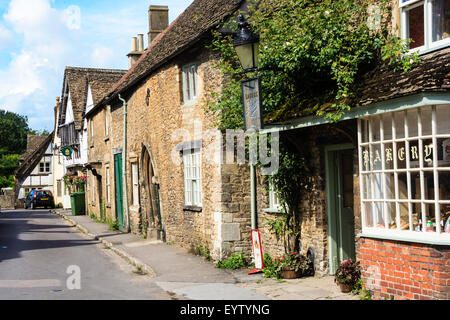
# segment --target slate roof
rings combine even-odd
[[[27,147],[27,151],[20,159],[21,164],[19,166],[15,171],[14,174],[17,180],[16,183],[16,191],[23,182],[38,164],[40,162],[53,138],[53,131],[50,135],[46,136],[28,136],[27,138],[28,142]]]
[[[140,58],[120,80],[98,105],[109,101],[120,93],[137,84],[140,80],[145,79],[148,75],[166,62],[193,46],[206,36],[210,30],[218,25],[224,19],[230,16],[238,10],[243,2],[243,0],[195,0],[189,7],[156,38]]]
[[[64,77],[64,82],[62,96],[64,97],[65,91],[64,93],[66,82],[70,92],[76,130],[81,130],[82,126],[82,118],[84,114],[89,84],[91,87],[92,93],[95,104],[101,100],[104,96],[113,86],[126,72],[126,70],[108,69],[85,68],[73,67],[66,67]],[[67,106],[67,99],[63,99],[62,108],[62,112],[60,113],[59,124],[63,124],[65,120],[65,114]]]
[[[446,48],[427,54],[420,56],[421,62],[408,72],[398,71],[394,71],[393,67],[385,64],[379,65],[371,71],[364,74],[358,82],[358,86],[356,89],[356,97],[352,104],[354,108],[365,106],[372,104],[422,93],[441,92],[446,92],[450,91],[450,48]],[[281,108],[265,115],[265,123],[269,124],[282,123],[308,116],[315,115],[317,110],[326,110],[334,103],[333,96],[329,96],[323,95],[301,101],[301,105],[297,105]]]

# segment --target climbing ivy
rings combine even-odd
[[[264,113],[276,117],[282,110],[291,110],[298,115],[306,113],[322,116],[334,122],[339,121],[343,114],[355,105],[355,91],[360,77],[380,63],[387,63],[395,70],[409,71],[418,61],[418,55],[408,55],[409,40],[402,40],[391,32],[391,0],[378,0],[375,7],[373,0],[271,0],[260,0],[250,5],[250,13],[247,17],[255,33],[260,35],[260,68],[259,75],[262,79]],[[225,82],[222,91],[211,94],[207,104],[206,111],[216,116],[216,126],[220,129],[242,128],[243,124],[240,82],[244,77],[231,43],[231,37],[215,32],[211,48],[219,54],[216,66],[223,74]],[[234,20],[227,23],[227,27],[236,30],[237,24]]]

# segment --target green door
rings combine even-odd
[[[330,273],[334,274],[337,268],[344,260],[349,259],[355,260],[355,235],[354,231],[355,225],[354,221],[353,198],[353,150],[345,146],[337,146],[329,147],[326,153],[327,177],[327,197],[329,224],[330,264]]]
[[[123,203],[123,181],[122,158],[122,154],[117,154],[114,156],[115,174],[115,192],[116,212],[117,218],[119,225],[120,230],[124,231],[125,227],[124,222],[123,208],[124,210]]]

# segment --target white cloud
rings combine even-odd
[[[98,45],[97,45],[92,52],[91,56],[90,57],[91,64],[100,68],[106,68],[111,65],[114,59],[115,55],[115,53],[113,49],[109,47]]]
[[[80,7],[74,5],[70,5],[67,9],[64,10],[62,16],[63,20],[66,24],[67,27],[71,30],[77,30],[81,28],[81,11]]]
[[[5,47],[11,42],[12,38],[12,34],[4,25],[0,24],[0,49]]]

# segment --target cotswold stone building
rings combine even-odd
[[[86,114],[87,121],[93,123],[94,135],[97,127],[104,127],[105,110],[109,110],[111,131],[108,151],[98,148],[103,142],[96,138],[89,155],[89,163],[98,163],[97,171],[109,178],[102,180],[102,197],[111,199],[111,210],[105,214],[112,219],[117,219],[121,229],[144,234],[149,237],[173,242],[190,250],[200,245],[207,247],[216,260],[228,252],[245,251],[249,256],[251,245],[250,239],[249,186],[247,166],[223,165],[218,161],[208,161],[207,152],[215,140],[214,136],[205,139],[209,130],[214,129],[213,120],[205,115],[204,108],[208,94],[220,88],[222,79],[219,71],[214,68],[215,54],[205,46],[211,42],[211,30],[225,18],[230,17],[241,7],[241,1],[194,1],[192,5],[167,28],[153,25],[154,21],[166,22],[167,12],[164,8],[151,6],[149,10],[150,27],[148,48],[142,53],[142,35],[137,46],[133,40],[132,51],[129,55],[131,68],[106,97]],[[163,30],[157,37],[157,30]]]
[[[361,262],[363,282],[376,299],[448,299],[450,284],[450,103],[450,9],[446,1],[405,1],[393,1],[393,31],[403,38],[414,38],[410,50],[419,50],[421,62],[408,72],[397,72],[386,66],[379,66],[364,76],[359,83],[357,106],[345,114],[339,123],[331,124],[324,119],[302,111],[286,110],[275,117],[266,114],[266,131],[280,130],[282,139],[289,141],[306,159],[311,172],[308,189],[302,200],[303,219],[301,240],[302,252],[313,251],[316,271],[333,274],[343,260],[351,258]],[[272,219],[279,209],[275,195],[265,198],[262,186],[259,191],[258,213],[259,219]],[[260,226],[266,252],[277,252],[276,242],[268,241],[272,235],[266,227]]]

